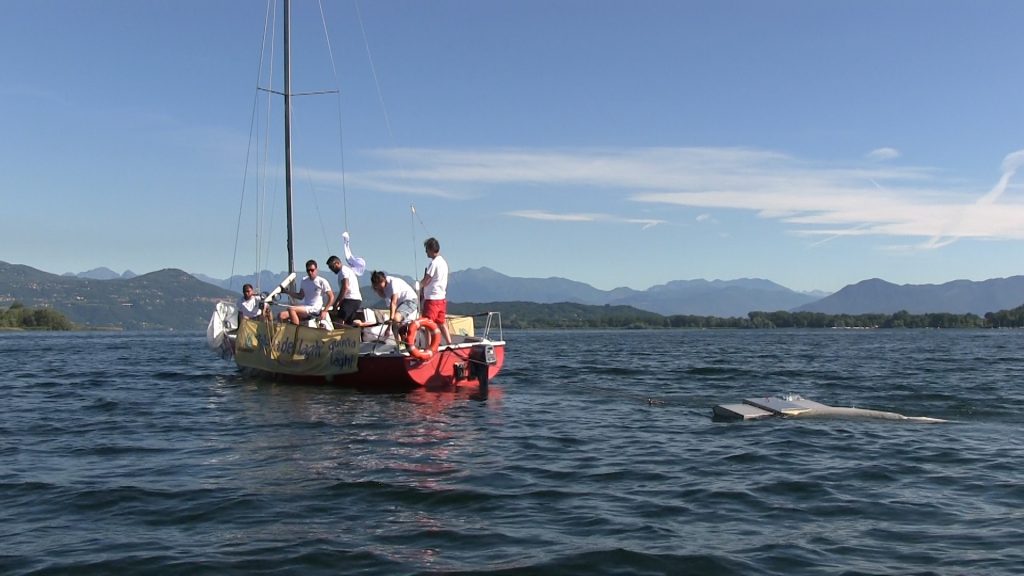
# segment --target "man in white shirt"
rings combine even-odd
[[[323,278],[318,276],[317,264],[315,260],[308,260],[306,264],[307,276],[302,279],[299,292],[287,292],[290,297],[302,300],[300,305],[289,306],[287,310],[281,312],[279,318],[282,322],[289,321],[297,325],[303,320],[313,317],[318,317],[321,321],[328,315],[327,311],[334,302],[334,294],[329,282]],[[326,303],[323,301],[326,293]]]
[[[404,323],[419,317],[419,309],[417,295],[414,289],[405,281],[397,277],[391,277],[382,271],[374,271],[371,275],[371,285],[374,291],[389,304],[389,318],[392,323]]]
[[[242,297],[237,305],[238,313],[238,322],[239,326],[243,317],[251,319],[256,319],[262,315],[262,309],[259,297],[254,294],[254,290],[251,284],[245,283],[242,289]]]
[[[449,270],[446,260],[441,256],[439,242],[431,236],[424,243],[426,254],[431,260],[425,271],[421,284],[421,292],[423,303],[423,311],[422,316],[435,322],[441,331],[444,343],[450,343],[451,340],[446,322],[446,294]]]
[[[334,310],[338,321],[343,324],[352,325],[361,306],[361,293],[358,281],[358,275],[352,268],[342,263],[339,257],[332,255],[327,261],[328,268],[337,274],[339,290],[338,298]]]

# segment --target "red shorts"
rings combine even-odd
[[[446,317],[446,300],[424,300],[423,307],[422,316],[431,320],[440,326],[445,323]]]

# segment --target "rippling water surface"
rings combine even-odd
[[[1024,331],[717,331],[509,332],[506,367],[485,401],[466,391],[373,395],[338,388],[286,385],[247,379],[204,350],[203,334],[0,334],[0,573],[361,574],[473,573],[551,574],[1019,574],[1024,567],[1024,433]],[[793,392],[832,405],[873,408],[955,421],[937,425],[868,420],[774,420],[740,423],[711,422],[711,406],[750,397]]]

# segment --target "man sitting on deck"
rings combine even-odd
[[[240,326],[242,317],[253,319],[261,317],[262,313],[262,308],[259,296],[255,295],[253,286],[247,282],[242,289],[242,296],[237,306],[238,311],[237,316],[237,322]]]
[[[313,317],[317,317],[322,321],[327,316],[328,311],[334,300],[334,293],[328,281],[317,275],[317,264],[315,260],[308,260],[306,266],[307,276],[302,279],[299,292],[295,293],[288,290],[288,295],[293,298],[301,299],[301,304],[289,306],[287,310],[281,312],[279,318],[282,322],[289,321],[294,324],[299,325],[301,321]],[[326,305],[324,301],[324,293],[327,297]]]

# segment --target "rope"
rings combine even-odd
[[[641,401],[651,406],[663,406],[669,403],[668,401],[656,398],[623,391],[615,389],[611,389],[583,384],[562,382],[561,386],[573,386],[594,392],[598,392],[610,396],[617,396],[637,401]]]

